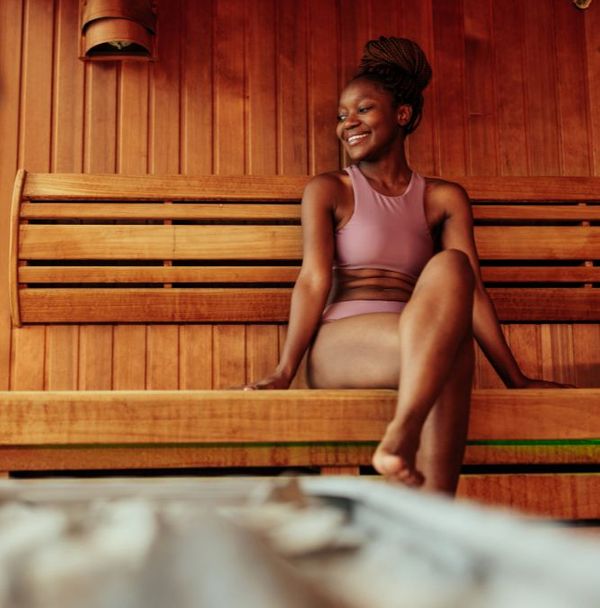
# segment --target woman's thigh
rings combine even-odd
[[[372,313],[349,317],[325,323],[321,325],[309,354],[308,365],[308,384],[314,388],[398,388],[400,356],[398,324],[400,313]]]

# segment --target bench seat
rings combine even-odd
[[[10,288],[14,373],[10,391],[0,393],[0,469],[9,473],[154,469],[229,469],[307,467],[326,473],[367,471],[374,446],[394,411],[395,391],[307,391],[299,375],[290,391],[251,392],[216,390],[157,391],[153,390],[56,390],[40,348],[51,355],[52,373],[62,365],[88,372],[97,365],[97,377],[111,376],[110,361],[143,358],[185,331],[186,360],[170,361],[169,374],[211,363],[195,384],[206,388],[236,385],[269,370],[277,356],[285,333],[291,291],[301,263],[300,195],[308,177],[209,176],[205,177],[42,174],[20,171],[16,177],[11,214]],[[600,178],[456,177],[471,195],[482,275],[507,332],[513,324],[541,327],[544,340],[555,340],[551,327],[566,327],[552,347],[559,364],[570,359],[563,349],[571,331],[577,334],[587,388],[539,391],[475,388],[465,466],[460,485],[461,495],[561,519],[600,520],[600,364],[595,336],[600,335],[600,196]],[[41,376],[31,384],[48,390],[17,390],[32,371]],[[231,369],[217,382],[213,362]],[[135,338],[135,350],[123,350],[122,336]],[[154,370],[165,358],[141,365]],[[536,332],[523,332],[519,339],[524,343]],[[181,357],[176,348],[169,348],[167,357]]]

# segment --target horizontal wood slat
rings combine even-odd
[[[509,220],[526,222],[527,221],[600,221],[600,205],[494,205],[481,205],[473,204],[473,217],[477,220]]]
[[[109,289],[97,288],[55,289],[27,288],[20,290],[21,319],[24,323],[131,322],[240,322],[247,321],[268,322],[287,322],[291,288],[241,288],[129,288]],[[491,288],[489,291],[501,321],[593,321],[598,319],[600,308],[600,290],[585,288]]]
[[[297,266],[179,266],[55,266],[24,266],[19,268],[18,275],[20,283],[190,283],[270,283],[295,282],[301,267]]]
[[[300,228],[296,226],[202,226],[154,225],[134,226],[130,225],[102,226],[52,226],[26,225],[20,227],[20,250],[22,259],[96,259],[100,260],[123,259],[144,259],[148,260],[165,259],[273,260],[299,259],[302,249]]]
[[[251,200],[275,201],[299,200],[310,176],[224,176],[166,176],[144,175],[142,179],[138,176],[88,174],[28,173],[23,195],[27,199],[65,199],[71,197],[75,199],[87,198],[94,200]],[[600,193],[600,177],[537,176],[533,177],[493,176],[443,176],[446,180],[459,182],[473,199],[491,201],[512,201],[516,202],[593,200],[600,201],[600,195],[594,197],[594,193]]]
[[[472,206],[474,219],[479,220],[505,220],[528,221],[536,220],[549,221],[600,221],[600,205],[577,204],[571,205],[539,205],[535,206],[523,205],[479,205],[475,204]]]
[[[0,442],[6,446],[29,445],[172,443],[215,443],[333,441],[378,441],[394,412],[397,392],[389,390],[290,390],[286,391],[98,391],[0,392],[3,410],[0,422]],[[470,440],[579,439],[600,438],[600,389],[500,390],[475,390],[468,436]]]
[[[600,266],[585,266],[549,266],[531,267],[523,266],[495,267],[489,266],[481,268],[481,272],[484,282],[520,282],[543,283],[553,283],[600,282]]]
[[[171,225],[117,225],[108,227],[93,225],[22,225],[19,238],[21,259],[260,259],[299,259],[302,253],[301,230],[299,226],[193,226]],[[495,227],[481,226],[474,229],[479,254],[482,259],[498,260],[503,259],[561,260],[600,259],[600,227]]]
[[[463,475],[460,479],[457,494],[459,498],[466,498],[491,505],[506,505],[518,510],[538,516],[564,520],[591,520],[600,519],[600,474],[572,474],[512,474]]]
[[[493,301],[500,320],[505,321],[537,322],[546,321],[577,321],[581,322],[596,321],[600,318],[600,290],[589,288],[499,288],[494,287],[487,290]]]
[[[28,173],[23,194],[24,198],[46,200],[84,199],[95,200],[204,200],[296,201],[301,198],[303,189],[310,176],[234,176],[222,175],[200,176],[161,176],[151,175],[137,176],[88,174]]]
[[[298,275],[300,266],[187,266],[39,266],[23,266],[18,269],[18,280],[22,283],[148,283],[241,282],[270,283],[294,282]],[[518,282],[549,283],[600,282],[600,266],[571,266],[559,267],[482,267],[482,275],[484,282]]]
[[[86,202],[23,203],[21,207],[21,218],[26,219],[96,219],[100,220],[125,219],[225,220],[300,220],[300,204],[246,204],[226,203],[183,203],[170,205],[160,204],[137,203],[129,201],[116,203]],[[523,205],[484,205],[472,204],[473,215],[476,220],[514,220],[529,221],[533,220],[586,221],[600,221],[600,205],[539,205],[535,206]]]
[[[478,253],[481,259],[498,260],[504,259],[525,260],[588,260],[600,258],[600,227],[581,226],[577,227],[566,226],[554,227],[547,227],[479,226],[474,229]]]
[[[125,289],[24,289],[20,292],[21,318],[24,323],[48,323],[161,322],[283,322],[288,320],[291,288],[250,288],[209,288]]]
[[[91,203],[24,203],[21,208],[21,217],[25,219],[74,219],[117,220],[162,220],[166,219],[181,220],[221,220],[225,221],[236,220],[300,220],[300,205],[276,204],[247,204],[224,203],[216,204],[206,203],[202,204],[186,203],[171,204],[123,203]]]

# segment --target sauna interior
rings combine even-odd
[[[286,323],[118,323],[12,323],[9,284],[12,263],[9,242],[11,203],[17,169],[36,174],[118,174],[132,176],[230,176],[304,178],[341,167],[345,161],[335,135],[338,94],[354,72],[366,40],[382,35],[410,37],[419,43],[429,56],[434,78],[426,91],[423,121],[408,141],[409,164],[422,175],[470,179],[495,178],[497,183],[518,178],[589,178],[589,206],[600,201],[600,0],[584,11],[569,0],[201,0],[157,0],[154,4],[157,18],[150,58],[99,60],[82,58],[82,0],[1,0],[0,5],[0,281],[0,392],[27,391],[173,391],[226,389],[244,384],[271,371],[278,359]],[[597,310],[580,320],[502,323],[508,341],[526,374],[590,389],[600,388],[600,318]],[[579,452],[574,472],[564,484],[552,476],[562,471],[560,457],[536,471],[522,461],[510,493],[528,494],[537,511],[564,519],[600,520],[600,455],[597,436],[568,448]],[[598,214],[594,218],[568,223],[588,230],[590,257],[569,262],[575,273],[586,267],[587,279],[572,281],[578,289],[598,289]],[[477,350],[474,389],[500,389],[504,386],[481,352]],[[490,482],[473,482],[470,497],[491,497]],[[507,502],[498,486],[491,502]],[[539,472],[530,486],[519,475]],[[586,401],[598,414],[598,393]],[[552,501],[562,501],[567,511],[553,511]],[[116,452],[105,468],[113,470],[119,456]],[[292,387],[306,386],[300,373]],[[187,460],[175,461],[173,467],[185,468]],[[99,468],[87,453],[89,469]]]

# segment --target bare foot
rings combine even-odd
[[[422,473],[416,469],[416,454],[419,446],[420,428],[410,431],[400,429],[398,425],[393,422],[388,425],[386,431],[374,454],[372,462],[375,469],[389,480],[396,481],[408,486],[417,487],[422,485],[425,479]]]

